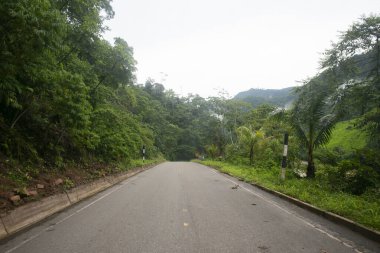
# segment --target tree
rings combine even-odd
[[[248,148],[249,152],[249,157],[250,165],[253,165],[254,153],[254,147],[255,145],[258,141],[259,140],[264,138],[264,134],[263,132],[258,130],[256,131],[251,127],[253,126],[246,127],[248,126],[242,126],[236,129],[238,135],[239,143],[242,144]]]
[[[115,46],[111,46],[108,42],[104,41],[99,41],[96,47],[97,49],[94,55],[94,70],[98,77],[98,81],[94,87],[92,87],[92,92],[96,91],[100,85],[110,86],[116,89],[121,86],[131,85],[134,81],[134,77],[133,72],[136,70],[135,65],[135,61],[133,58],[133,49],[129,47],[126,41],[120,38],[115,38],[114,45]]]
[[[337,43],[332,44],[332,48],[326,51],[325,57],[322,62],[322,67],[330,71],[334,74],[335,78],[345,92],[341,93],[346,96],[340,101],[345,102],[354,96],[358,99],[355,99],[356,108],[360,108],[360,113],[364,114],[360,125],[366,127],[377,142],[377,147],[380,147],[380,15],[371,15],[367,17],[363,16],[358,22],[356,22],[346,31],[341,34],[340,39]]]
[[[295,133],[299,139],[302,145],[306,148],[308,164],[307,169],[307,177],[312,179],[315,175],[315,169],[313,153],[315,149],[325,144],[329,141],[331,134],[333,128],[338,119],[338,115],[335,111],[331,100],[329,94],[328,84],[321,82],[318,78],[314,78],[297,90],[299,96],[295,103],[290,117],[291,123]]]
[[[53,0],[15,0],[0,2],[0,73],[2,77],[0,83],[0,153],[21,162],[38,161],[54,166],[65,160],[84,161],[86,157],[96,157],[95,160],[114,162],[126,157],[131,158],[138,156],[141,144],[145,143],[150,150],[154,139],[152,131],[132,113],[132,108],[137,104],[134,91],[131,87],[134,82],[135,61],[133,57],[133,49],[122,39],[116,38],[113,46],[102,38],[101,34],[106,28],[102,23],[113,16],[113,11],[109,0]]]
[[[3,1],[0,5],[0,73],[1,77],[0,82],[0,101],[1,109],[5,108],[4,113],[11,118],[9,125],[13,128],[19,119],[24,116],[30,107],[28,105],[32,103],[40,94],[41,89],[45,88],[46,83],[46,79],[52,78],[52,73],[56,64],[52,50],[57,48],[64,34],[64,21],[60,15],[47,0],[41,1],[34,0],[28,1],[14,0],[16,1]]]

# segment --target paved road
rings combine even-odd
[[[380,245],[295,206],[251,186],[221,174],[212,169],[198,164],[181,162],[171,162],[162,164],[142,173],[119,184],[58,214],[26,231],[0,243],[0,252],[26,252],[30,253],[43,252],[194,252],[260,252],[264,253],[277,252],[313,252],[317,253],[380,252]],[[236,189],[232,189],[236,184],[241,185]]]

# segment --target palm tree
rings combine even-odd
[[[256,131],[251,127],[253,126],[246,127],[248,126],[242,126],[237,129],[237,131],[240,144],[241,143],[249,147],[249,155],[250,165],[254,164],[253,163],[254,153],[254,146],[257,142],[258,140],[263,138],[264,136],[263,132],[261,131]]]
[[[294,105],[294,107],[291,113],[291,124],[296,135],[307,150],[308,163],[307,170],[307,177],[311,178],[315,177],[315,169],[313,153],[315,149],[327,143],[330,139],[333,128],[339,116],[334,111],[334,104],[332,104],[332,100],[329,94],[329,87],[327,83],[323,83],[319,80],[314,78],[296,91],[299,96]]]
[[[213,160],[217,157],[218,151],[218,147],[214,144],[210,144],[212,145],[207,145],[205,148],[205,149],[207,153],[211,158]]]

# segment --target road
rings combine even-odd
[[[26,252],[30,253],[45,252],[205,252],[260,252],[264,253],[277,252],[281,253],[312,252],[319,253],[380,252],[380,245],[344,228],[249,185],[202,165],[186,162],[168,162],[157,166],[108,189],[48,219],[43,222],[0,243],[0,252]]]

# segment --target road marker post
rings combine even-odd
[[[288,145],[288,133],[285,133],[284,136],[284,148],[282,160],[281,171],[281,180],[285,180],[285,175],[287,163],[287,159]]]
[[[145,156],[146,150],[145,145],[143,145],[142,150],[143,162],[143,164],[145,160]]]

